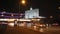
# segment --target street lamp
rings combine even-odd
[[[25,5],[26,1],[27,0],[20,0],[22,1],[19,0],[19,10],[19,12],[21,7],[20,6]]]
[[[24,4],[27,2],[24,0],[22,0],[21,3]]]
[[[20,12],[21,6],[24,5],[25,5],[26,1],[27,0],[19,0],[19,14]],[[21,13],[21,15],[22,15],[22,14]],[[20,17],[21,17],[21,16],[20,15]]]

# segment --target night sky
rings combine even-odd
[[[55,16],[60,15],[59,12],[60,14],[60,10],[58,8],[60,5],[60,1],[58,0],[26,0],[26,4],[24,5],[23,6],[20,2],[20,5],[19,5],[19,1],[22,1],[20,0],[0,0],[0,11],[5,11],[3,10],[4,8],[6,12],[16,12],[17,13],[26,11],[24,10],[29,10],[30,7],[34,8],[32,9],[38,8],[41,16],[52,16],[50,15]],[[20,12],[19,10],[19,6],[20,6]]]

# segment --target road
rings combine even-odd
[[[30,29],[23,27],[6,27],[8,28],[4,30],[0,33],[5,34],[60,34],[60,29],[59,31],[60,28],[57,27],[57,30],[56,27],[48,29],[47,29],[44,31],[43,32],[37,31]]]
[[[44,33],[40,33],[40,32],[29,29],[21,27],[16,27],[10,28],[11,27],[7,28],[7,29],[4,34],[42,34]]]

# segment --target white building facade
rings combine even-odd
[[[39,9],[35,9],[31,10],[25,11],[25,18],[38,18],[39,16]]]

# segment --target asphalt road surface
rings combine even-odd
[[[36,31],[29,29],[21,27],[11,27],[13,28],[8,27],[6,31],[5,30],[4,34],[43,34],[43,33]]]
[[[49,29],[43,32],[37,31],[30,29],[23,27],[7,27],[7,28],[0,31],[0,34],[60,34],[60,29],[59,31],[60,28],[57,27],[58,28],[56,29],[53,28],[57,28],[56,27],[52,28]]]

